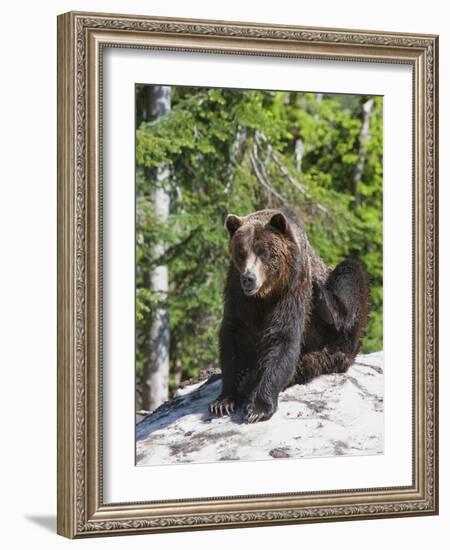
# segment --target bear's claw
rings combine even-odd
[[[270,404],[265,404],[259,403],[258,405],[254,403],[253,404],[249,403],[245,408],[244,420],[248,423],[255,423],[261,421],[267,420],[275,413],[275,408]]]
[[[230,415],[234,413],[236,409],[235,404],[232,400],[226,398],[224,399],[219,399],[209,405],[209,409],[210,413],[220,417],[227,415]]]
[[[247,423],[253,423],[257,422],[261,419],[262,419],[264,415],[263,414],[253,413],[249,413],[247,416],[246,421],[247,419]]]

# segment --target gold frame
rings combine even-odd
[[[438,382],[437,313],[438,193],[437,184],[438,36],[258,24],[71,12],[58,17],[58,528],[58,533],[70,538],[103,535],[234,527],[438,514]],[[413,264],[413,319],[413,485],[406,487],[350,490],[152,502],[103,504],[102,497],[102,314],[101,116],[102,50],[104,46],[277,56],[410,64],[413,68]]]

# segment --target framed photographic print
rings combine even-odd
[[[58,19],[58,533],[74,537],[436,514],[438,510],[437,187],[438,40],[437,36],[70,12]]]

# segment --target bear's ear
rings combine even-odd
[[[276,229],[281,233],[283,234],[287,234],[288,232],[288,223],[286,217],[281,212],[277,212],[279,213],[274,214],[270,220],[270,225]]]
[[[232,237],[242,224],[243,220],[239,217],[235,215],[231,214],[230,214],[226,216],[225,225],[230,235],[230,237]]]

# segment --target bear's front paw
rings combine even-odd
[[[275,403],[255,399],[244,406],[244,420],[248,423],[253,423],[270,419],[276,411],[277,408]]]
[[[230,415],[235,412],[236,408],[235,402],[229,398],[220,398],[209,405],[209,409],[210,413],[221,417],[226,415]]]

